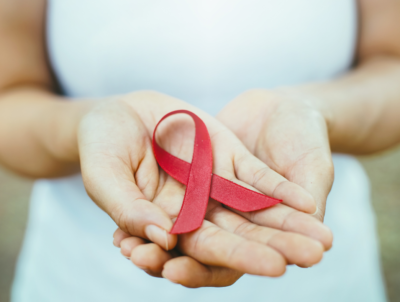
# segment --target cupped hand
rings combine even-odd
[[[248,91],[239,96],[226,106],[219,114],[217,118],[225,124],[245,145],[254,155],[265,163],[272,169],[282,175],[289,181],[297,184],[309,192],[317,205],[317,210],[312,215],[323,222],[326,201],[332,185],[334,176],[334,171],[328,137],[327,122],[314,104],[313,100],[308,98],[299,92],[283,89],[279,91],[257,90]],[[253,220],[257,224],[276,227],[267,217],[279,214],[281,210],[278,206],[259,213]],[[291,225],[295,228],[303,223],[302,219],[295,213],[285,221],[286,225]],[[326,238],[314,238],[320,240],[326,248],[330,248],[332,241],[332,236],[328,233]],[[241,213],[245,218],[248,214]]]
[[[251,213],[248,219],[221,206],[218,202],[209,201],[206,219],[199,229],[188,234],[180,235],[178,247],[170,254],[165,251],[175,247],[177,237],[166,233],[171,229],[173,219],[178,215],[182,203],[185,187],[158,169],[151,147],[151,134],[158,120],[168,112],[178,109],[193,110],[206,124],[212,140],[214,165],[213,173],[252,189],[284,200],[285,205],[280,205],[283,214],[272,219],[284,224],[286,216],[299,211],[315,212],[315,202],[309,193],[299,186],[288,181],[250,153],[231,131],[209,115],[177,99],[153,92],[139,92],[108,101],[92,110],[81,122],[79,133],[79,142],[82,173],[86,189],[94,201],[111,216],[124,233],[138,238],[124,238],[131,240],[147,240],[157,243],[137,246],[131,258],[134,263],[156,275],[161,275],[175,282],[190,286],[223,286],[231,284],[243,273],[271,276],[277,276],[283,274],[287,262],[309,267],[321,259],[323,248],[319,242],[306,236],[254,224],[253,217],[258,217],[257,213]],[[184,116],[170,117],[159,129],[159,142],[162,147],[183,160],[190,161],[193,150],[194,129],[191,120]],[[321,232],[315,221],[309,220],[304,225],[305,229]],[[212,272],[214,278],[197,279],[197,284],[192,282],[200,272]],[[184,256],[171,259],[176,251]]]

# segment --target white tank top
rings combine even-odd
[[[48,25],[49,52],[54,69],[66,94],[79,97],[90,97],[126,93],[142,89],[152,89],[180,98],[214,114],[233,98],[245,90],[253,88],[270,88],[332,78],[348,69],[352,61],[356,38],[356,14],[353,1],[345,0],[245,0],[149,0],[145,1],[131,0],[54,0],[50,2]]]
[[[236,95],[250,88],[268,88],[330,79],[346,71],[352,63],[356,39],[356,4],[350,0],[92,0],[50,0],[48,10],[48,48],[52,66],[65,94],[72,97],[101,97],[144,89],[156,90],[182,99],[214,115]],[[348,301],[334,291],[338,284],[352,292],[362,287],[366,297],[357,301],[383,301],[376,256],[358,257],[364,272],[347,272],[348,278],[344,278],[335,261],[351,265],[357,259],[324,261],[330,269],[300,270],[290,267],[288,277],[274,279],[245,276],[233,286],[222,289],[207,288],[191,290],[170,283],[166,280],[149,277],[123,258],[112,244],[112,235],[116,227],[113,221],[86,196],[80,175],[53,180],[39,180],[34,187],[28,228],[13,287],[13,301],[69,301],[175,301],[282,301],[319,301],[324,293],[330,292],[322,301]],[[358,186],[366,197],[368,191],[364,174],[354,162],[352,171],[364,181]],[[367,241],[375,252],[373,226]],[[375,283],[365,279],[365,270],[376,275]],[[367,205],[365,217],[372,220],[370,210]],[[341,158],[344,163],[353,162],[351,158]],[[338,190],[347,190],[344,182]],[[334,225],[334,218],[326,218]],[[338,200],[344,200],[340,194]]]

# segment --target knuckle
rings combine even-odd
[[[201,254],[205,246],[207,249],[208,244],[207,243],[211,238],[215,236],[222,231],[222,230],[218,228],[211,224],[206,226],[205,227],[203,223],[203,226],[198,230],[193,233],[195,237],[191,240],[186,241],[180,240],[181,245],[185,242],[189,243],[189,245],[185,246],[193,255]]]
[[[122,231],[123,231],[130,234],[128,227],[129,224],[126,212],[122,209],[121,205],[117,204],[116,204],[111,207],[111,210],[109,214],[110,216]]]
[[[248,260],[243,258],[241,254],[242,248],[241,244],[240,243],[236,243],[231,249],[228,254],[226,258],[228,263],[232,263],[233,264],[237,267],[246,267],[247,262]]]
[[[258,186],[259,182],[265,178],[269,171],[269,167],[266,166],[259,169],[254,173],[253,178],[251,184],[251,186],[256,187]]]
[[[241,236],[242,237],[248,237],[249,234],[253,232],[257,227],[258,226],[254,224],[247,221],[242,222],[244,223],[239,224],[236,228],[233,233]]]

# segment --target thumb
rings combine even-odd
[[[299,185],[308,191],[312,195],[315,200],[317,205],[317,211],[312,215],[318,219],[318,220],[323,221],[325,213],[326,201],[332,187],[334,176],[334,169],[332,160],[330,156],[318,154],[310,154],[307,156],[302,158],[302,160],[297,162],[290,170],[287,176],[289,180]]]
[[[177,236],[169,233],[173,224],[168,214],[161,208],[147,199],[143,192],[147,192],[146,196],[153,196],[148,192],[150,187],[154,188],[150,190],[155,190],[158,183],[158,168],[154,160],[149,160],[143,159],[134,175],[145,174],[151,180],[136,181],[131,168],[124,161],[117,157],[112,157],[101,154],[95,155],[91,154],[91,159],[86,161],[81,159],[82,176],[86,190],[91,199],[113,219],[121,230],[131,235],[143,238],[151,241],[157,244],[166,250],[173,249],[177,242]],[[140,171],[146,171],[149,173],[144,173]]]

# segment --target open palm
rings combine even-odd
[[[275,171],[282,175],[289,181],[299,185],[311,194],[317,205],[317,209],[313,216],[323,222],[326,200],[332,186],[334,173],[328,136],[327,123],[320,113],[306,100],[283,92],[279,93],[266,90],[254,90],[242,94],[225,107],[221,112],[218,117],[227,127],[237,135],[251,152]],[[326,248],[330,247],[332,236],[324,238],[319,238]],[[278,207],[267,211],[273,213],[278,212]]]
[[[316,208],[312,196],[300,186],[288,181],[250,153],[236,136],[217,120],[195,108],[179,100],[156,93],[142,92],[123,97],[123,104],[126,108],[117,113],[111,124],[102,129],[97,126],[93,131],[110,136],[99,140],[108,141],[106,149],[115,146],[112,163],[108,166],[110,151],[104,152],[102,148],[92,151],[101,155],[95,160],[87,159],[90,168],[99,163],[107,168],[100,173],[89,174],[87,168],[82,170],[87,190],[102,187],[125,192],[125,202],[117,201],[110,195],[108,203],[114,203],[112,216],[120,228],[116,234],[116,244],[121,246],[123,253],[130,257],[135,264],[147,270],[150,274],[164,277],[187,286],[226,285],[233,283],[243,273],[271,276],[281,275],[284,271],[287,262],[305,266],[313,265],[322,258],[323,247],[320,242],[309,238],[309,229],[322,238],[328,231],[322,224],[301,211],[312,213]],[[269,227],[256,221],[265,210],[251,213],[244,217],[243,213],[235,213],[210,199],[204,224],[197,230],[188,234],[180,235],[177,248],[170,252],[164,251],[175,247],[176,237],[168,234],[168,247],[165,237],[160,236],[155,239],[139,229],[145,229],[150,224],[149,217],[156,217],[148,214],[145,223],[138,222],[144,217],[143,208],[137,208],[132,199],[132,191],[137,195],[142,191],[141,203],[145,203],[148,211],[152,206],[162,210],[172,219],[177,217],[182,203],[185,187],[163,172],[158,170],[150,145],[151,134],[158,120],[167,113],[177,109],[188,109],[200,116],[206,124],[210,134],[213,150],[213,173],[252,189],[283,200],[284,204],[275,207],[279,210],[277,215],[270,216],[267,220],[271,220],[276,227]],[[174,155],[189,162],[193,151],[194,128],[191,120],[184,116],[170,117],[158,131],[160,145]],[[293,212],[304,218],[301,225],[296,224],[284,226],[288,216],[292,216]],[[103,113],[94,115],[94,119],[104,119],[112,110],[106,108]],[[114,183],[105,186],[100,183],[112,180],[105,175],[113,175]],[[163,224],[162,229],[169,231],[173,223]],[[147,239],[158,244],[146,243],[140,238]],[[87,123],[89,127],[99,123],[92,121]],[[83,126],[82,133],[91,132]],[[89,140],[96,140],[92,132]],[[150,222],[157,225],[157,219]]]

